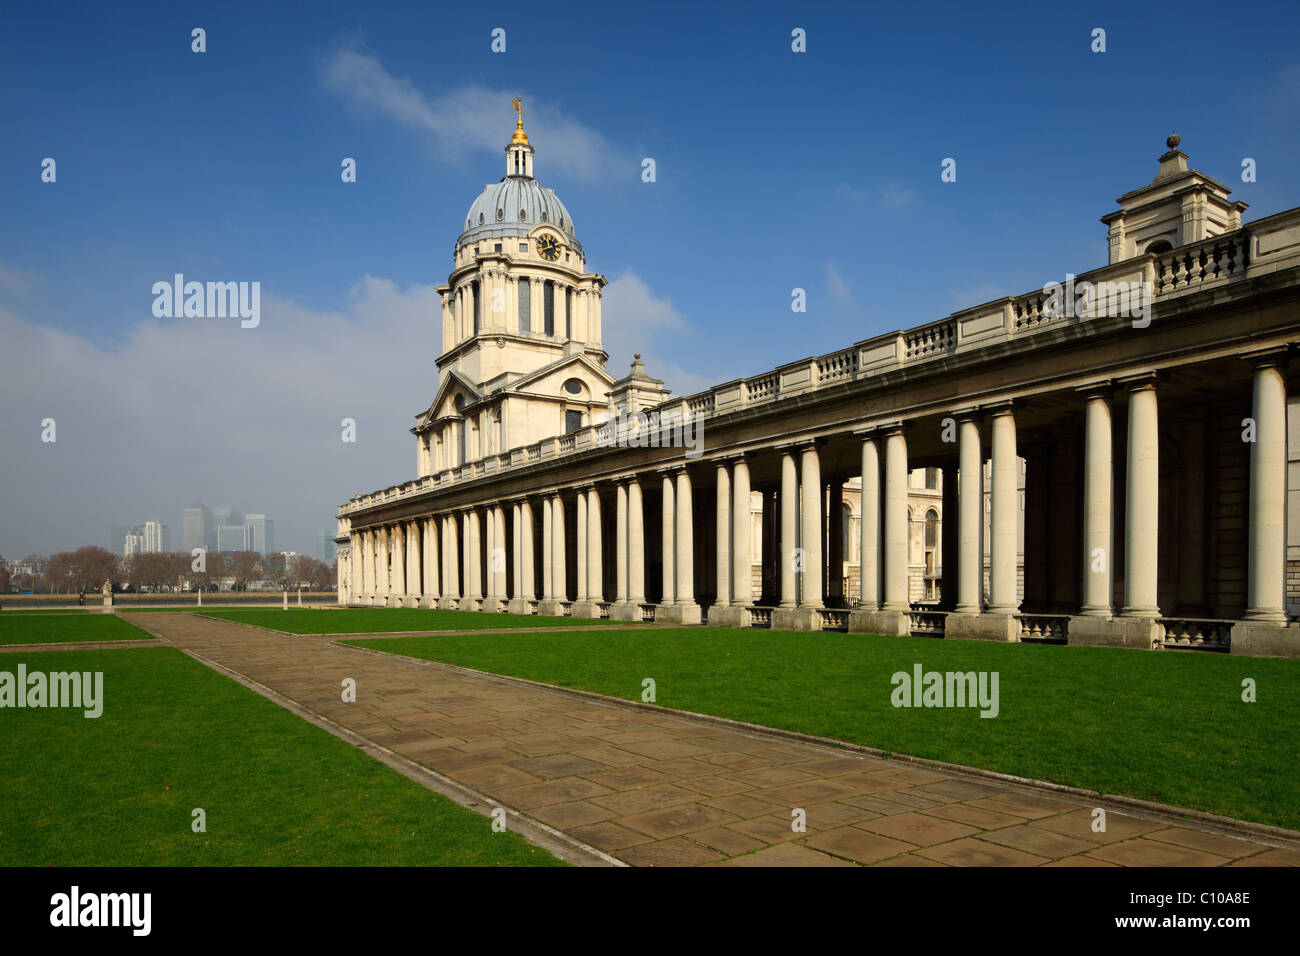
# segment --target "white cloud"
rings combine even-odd
[[[837,306],[847,308],[857,308],[858,304],[852,293],[851,283],[840,271],[834,262],[828,262],[826,266],[827,280],[827,292],[829,300]]]
[[[680,363],[685,359],[697,357],[690,340],[690,328],[686,320],[673,306],[669,299],[656,297],[647,284],[631,270],[626,270],[609,282],[602,295],[602,333],[604,347],[611,357],[607,368],[617,380],[625,375],[635,353],[640,353],[648,375],[662,379],[678,398],[704,390],[728,377],[707,376],[691,370]]]
[[[916,198],[915,191],[904,187],[896,183],[890,183],[881,191],[881,202],[887,208],[901,208],[910,205]]]
[[[500,153],[512,129],[513,113],[509,104],[518,91],[490,89],[480,85],[466,85],[437,96],[422,93],[409,78],[399,78],[390,73],[376,57],[350,49],[340,49],[323,64],[321,80],[325,88],[358,107],[378,112],[403,126],[427,135],[445,156],[458,157],[470,149]],[[525,124],[531,142],[539,150],[538,174],[553,168],[589,181],[632,176],[640,170],[636,159],[616,148],[604,135],[565,113],[554,103],[536,100],[524,92]]]
[[[0,485],[6,492],[0,515],[0,553],[7,556],[105,543],[109,526],[160,518],[172,528],[174,547],[181,548],[180,512],[194,500],[268,514],[276,520],[277,546],[313,552],[316,531],[333,530],[335,508],[353,494],[411,479],[415,466],[414,440],[407,431],[437,389],[434,357],[440,344],[437,295],[431,286],[398,287],[387,279],[367,277],[358,282],[344,312],[314,312],[263,289],[261,326],[242,330],[237,319],[148,320],[134,325],[119,346],[106,350],[83,338],[0,310],[0,448]],[[342,443],[340,422],[345,416],[357,420],[357,444]],[[57,442],[41,443],[41,420],[55,418]],[[149,289],[141,289],[141,302],[150,303]]]

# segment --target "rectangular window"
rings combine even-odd
[[[555,335],[554,307],[555,305],[554,284],[548,280],[544,285],[544,334],[551,336]]]
[[[529,279],[522,278],[518,280],[518,332],[526,334],[530,332],[531,285]]]
[[[473,300],[473,312],[474,334],[480,333],[481,328],[481,304],[479,292],[479,286],[476,281],[471,288],[471,292]]]
[[[574,432],[582,427],[582,414],[581,410],[565,410],[565,428],[564,433],[567,434]]]
[[[572,332],[573,326],[572,322],[573,302],[573,296],[572,289],[566,287],[565,294],[565,339],[572,339]]]
[[[496,243],[494,246],[494,251],[499,253],[503,251],[503,247],[501,243]]]

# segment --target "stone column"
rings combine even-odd
[[[908,512],[909,469],[906,437],[902,427],[895,427],[887,433],[885,441],[884,533],[883,576],[884,591],[881,609],[904,615],[910,610],[909,573],[910,566]]]
[[[629,573],[629,556],[628,551],[629,531],[628,488],[626,482],[619,481],[616,488],[616,603],[622,605],[628,603]]]
[[[1125,592],[1124,616],[1153,620],[1159,616],[1157,593],[1159,484],[1157,399],[1154,381],[1148,377],[1130,385],[1128,447],[1126,477]]]
[[[578,487],[576,495],[576,535],[577,587],[576,604],[586,605],[589,601],[588,590],[588,556],[587,551],[589,542],[588,513],[588,496],[586,487]]]
[[[390,573],[388,529],[383,527],[377,529],[377,544],[376,553],[377,579],[376,594],[379,599],[376,603],[385,606],[390,592]]]
[[[420,598],[423,593],[423,582],[421,576],[422,551],[421,546],[421,522],[416,518],[407,523],[407,592],[411,599],[409,603],[411,607],[418,607]]]
[[[552,501],[553,512],[552,527],[554,553],[552,562],[553,584],[557,601],[568,602],[566,555],[566,532],[563,496],[557,492]]]
[[[483,509],[482,524],[482,545],[481,549],[484,573],[485,589],[485,603],[482,610],[496,610],[489,606],[495,602],[498,597],[496,590],[495,576],[493,570],[493,557],[492,552],[495,539],[495,512],[493,507],[489,505]]]
[[[359,568],[360,576],[358,580],[358,595],[360,603],[369,604],[373,595],[373,587],[371,583],[373,568],[373,540],[370,531],[363,531],[360,533]]]
[[[962,416],[959,421],[959,499],[958,503],[959,549],[957,572],[957,613],[978,614],[982,610],[983,573],[983,457],[979,419],[973,413]]]
[[[694,598],[693,507],[692,484],[688,468],[682,465],[676,472],[676,598],[670,619],[675,623],[698,624],[701,620],[700,609]]]
[[[405,539],[405,529],[404,524],[400,523],[390,528],[389,534],[392,545],[391,559],[392,577],[392,585],[390,599],[390,603],[396,606],[401,606],[404,602],[404,598],[407,592],[406,579]]]
[[[781,449],[782,483],[780,493],[781,524],[780,531],[780,607],[796,607],[796,594],[795,551],[797,547],[798,501],[798,480],[797,469],[793,448]]]
[[[443,607],[453,608],[458,607],[460,598],[461,556],[459,517],[455,513],[445,517],[446,543],[444,550],[446,565],[446,585],[444,589]]]
[[[482,607],[483,594],[482,533],[482,522],[477,508],[470,508],[467,513],[467,527],[466,536],[468,543],[468,558],[466,563],[469,579],[466,589],[466,600],[473,603],[468,609],[477,610]]]
[[[525,603],[521,613],[530,613],[531,607],[528,603],[536,598],[536,590],[534,570],[534,515],[531,502],[526,498],[521,504],[522,533],[521,542],[521,597]]]
[[[674,479],[671,471],[664,471],[662,478],[661,536],[662,556],[662,594],[660,606],[656,611],[656,620],[668,620],[668,609],[676,602],[676,543],[675,539],[676,513]]]
[[[801,606],[815,608],[823,607],[822,580],[822,537],[823,503],[819,453],[815,444],[809,443],[803,447],[801,457],[801,546],[803,550],[803,585],[800,602]]]
[[[1281,354],[1259,359],[1254,372],[1252,414],[1255,430],[1254,441],[1250,443],[1250,474],[1247,608],[1243,619],[1282,627],[1286,626],[1285,595],[1287,479],[1287,395]]]
[[[1083,574],[1084,590],[1081,614],[1109,619],[1113,613],[1113,476],[1111,411],[1108,399],[1109,382],[1085,394],[1085,447],[1083,513]]]
[[[363,581],[360,569],[361,555],[361,543],[362,537],[360,533],[352,532],[350,536],[349,562],[348,567],[349,586],[348,603],[356,603],[363,587]]]
[[[645,585],[644,512],[642,489],[638,480],[634,478],[629,481],[627,486],[628,496],[628,603],[637,609],[637,613],[633,620],[640,620],[640,605],[646,602]]]
[[[1010,406],[1002,406],[992,414],[991,566],[990,571],[990,614],[1017,614],[1019,610],[1017,591],[1017,559],[1020,510],[1019,497],[1019,470],[1014,413]]]
[[[524,591],[522,574],[523,566],[522,544],[523,540],[522,514],[524,503],[517,500],[512,503],[511,557],[512,566],[513,588],[507,609],[512,613],[527,613],[523,600],[528,596]]]
[[[425,518],[424,523],[424,599],[420,603],[420,607],[438,607],[438,597],[442,597],[442,590],[438,583],[438,571],[443,565],[438,561],[442,554],[438,539],[439,533],[437,518]]]
[[[732,518],[732,601],[736,607],[750,607],[753,603],[753,566],[751,492],[749,468],[747,459],[742,455],[734,460],[732,480],[733,499]],[[748,623],[747,619],[737,623]]]
[[[598,488],[591,486],[587,494],[587,549],[588,576],[587,591],[589,601],[599,604],[604,601],[603,580],[603,532],[601,502]]]
[[[542,498],[543,528],[542,556],[543,560],[543,576],[542,581],[543,601],[552,603],[556,601],[556,591],[554,585],[554,523],[553,493]]]
[[[860,609],[874,613],[879,607],[881,597],[880,588],[879,538],[880,532],[880,471],[878,442],[874,434],[862,435],[861,458],[860,543]]]
[[[726,608],[731,604],[731,583],[733,550],[731,544],[732,525],[731,514],[731,485],[729,464],[725,461],[719,461],[716,466],[716,530],[716,553],[715,568],[716,590],[715,607]]]

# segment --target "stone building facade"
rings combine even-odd
[[[443,348],[438,395],[416,423],[418,477],[350,500],[338,510],[339,600],[346,604],[414,606],[890,634],[1299,655],[1300,631],[1287,617],[1288,557],[1300,560],[1300,536],[1288,518],[1288,483],[1300,487],[1300,463],[1287,454],[1290,353],[1300,337],[1300,208],[1244,224],[1227,187],[1193,169],[1172,137],[1153,182],[1125,194],[1109,216],[1110,263],[1023,295],[1005,298],[676,399],[637,362],[620,381],[607,374],[600,341],[602,276],[588,271],[568,210],[536,182],[521,113],[502,182],[488,186],[471,208],[442,297]]]

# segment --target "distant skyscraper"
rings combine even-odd
[[[229,553],[250,550],[248,539],[248,527],[242,524],[235,525],[223,524],[216,527],[216,550],[221,553]]]
[[[124,538],[123,557],[130,557],[136,554],[145,553],[148,551],[147,544],[147,540],[144,534],[133,531],[127,533]]]
[[[249,549],[265,555],[274,551],[274,522],[264,514],[249,514],[246,518],[245,523],[249,530]]]
[[[129,535],[143,535],[143,526],[112,526],[110,534],[109,550],[121,557],[127,556],[126,545],[126,540]]]
[[[316,558],[326,564],[332,564],[336,560],[337,546],[334,540],[332,532],[322,531],[317,534],[316,554]]]
[[[143,531],[145,541],[144,552],[153,553],[171,552],[171,538],[168,526],[157,520],[149,520],[144,524]]]
[[[195,502],[192,506],[184,510],[183,535],[183,545],[186,552],[191,552],[196,548],[211,549],[214,543],[214,525],[212,512],[199,502]]]

